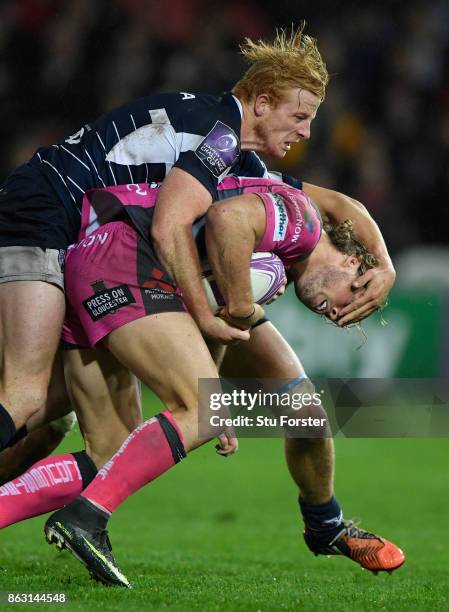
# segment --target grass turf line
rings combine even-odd
[[[303,544],[295,490],[284,464],[281,440],[242,440],[239,454],[229,459],[218,457],[211,444],[195,452],[173,470],[128,500],[116,513],[109,526],[116,559],[135,587],[132,591],[107,588],[90,581],[86,570],[66,552],[61,553],[45,544],[42,531],[44,519],[40,517],[3,530],[0,572],[0,590],[18,592],[66,592],[70,598],[65,610],[209,610],[232,611],[303,610],[447,610],[449,606],[446,583],[449,554],[447,549],[446,504],[449,477],[445,468],[449,446],[448,439],[421,440],[391,439],[341,440],[337,441],[337,468],[336,491],[348,518],[354,515],[362,517],[364,527],[390,539],[402,547],[407,555],[406,565],[391,576],[381,574],[376,577],[345,558],[314,557]],[[71,434],[58,452],[82,448],[78,434]],[[56,610],[57,604],[30,606],[5,606],[4,609]]]

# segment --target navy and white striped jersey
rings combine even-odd
[[[168,93],[141,98],[106,114],[91,123],[87,123],[77,132],[61,143],[47,148],[39,149],[32,160],[50,180],[67,209],[79,212],[83,195],[89,189],[129,183],[161,182],[173,166],[181,168],[197,178],[209,191],[215,200],[217,183],[232,169],[234,174],[240,174],[239,165],[244,169],[244,174],[250,176],[266,176],[266,167],[254,153],[240,151],[241,113],[236,99],[229,93],[219,97],[204,94]]]
[[[52,248],[60,248],[76,241],[80,226],[81,204],[85,192],[91,189],[126,184],[162,182],[173,166],[184,170],[199,180],[211,194],[213,199],[217,199],[217,184],[230,172],[239,176],[268,177],[266,166],[254,152],[240,151],[240,139],[242,112],[240,102],[230,93],[218,96],[180,92],[155,95],[141,98],[105,114],[93,122],[85,124],[80,130],[60,143],[38,150],[29,163],[19,168],[7,181],[0,194],[0,222],[6,230],[0,241],[1,245],[30,244]],[[295,179],[289,179],[290,184],[301,186]],[[62,202],[64,214],[60,215]]]

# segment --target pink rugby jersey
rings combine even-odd
[[[250,178],[241,178],[233,176],[228,176],[219,185],[219,196],[220,200],[244,193],[256,193],[262,200],[265,207],[267,221],[264,236],[255,250],[261,252],[272,252],[279,256],[287,268],[293,261],[305,259],[314,249],[321,236],[322,224],[321,216],[317,208],[310,198],[302,191],[286,184],[272,179]]]
[[[228,176],[218,186],[219,200],[225,199],[246,193],[256,193],[261,199],[265,207],[267,221],[264,236],[255,251],[270,251],[278,255],[287,267],[294,261],[306,258],[314,249],[321,235],[322,223],[320,213],[314,204],[305,193],[282,182],[273,179],[245,178]],[[86,238],[92,231],[109,222],[123,220],[130,221],[144,238],[148,238],[154,208],[160,188],[158,183],[150,184],[131,184],[88,190],[83,198],[81,226],[79,240]],[[202,242],[201,235],[204,230],[204,219],[197,221],[195,235],[198,242]]]

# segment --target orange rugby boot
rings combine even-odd
[[[313,531],[306,529],[304,533],[304,538],[309,549],[317,555],[343,555],[358,563],[363,568],[369,570],[375,574],[381,571],[391,572],[399,568],[405,561],[405,556],[401,549],[391,542],[381,537],[360,528],[354,520],[344,521],[342,530],[326,545],[317,538]]]

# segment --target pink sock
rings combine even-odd
[[[146,484],[157,478],[185,456],[185,452],[182,442],[182,435],[170,412],[166,411],[148,420],[133,431],[110,461],[101,468],[95,478],[85,490],[82,495],[97,506],[111,513],[128,497]]]
[[[22,475],[0,487],[0,529],[7,526],[26,519],[58,509],[69,503],[79,495],[83,488],[82,477],[75,457],[70,453],[57,456],[50,456],[36,463]]]

